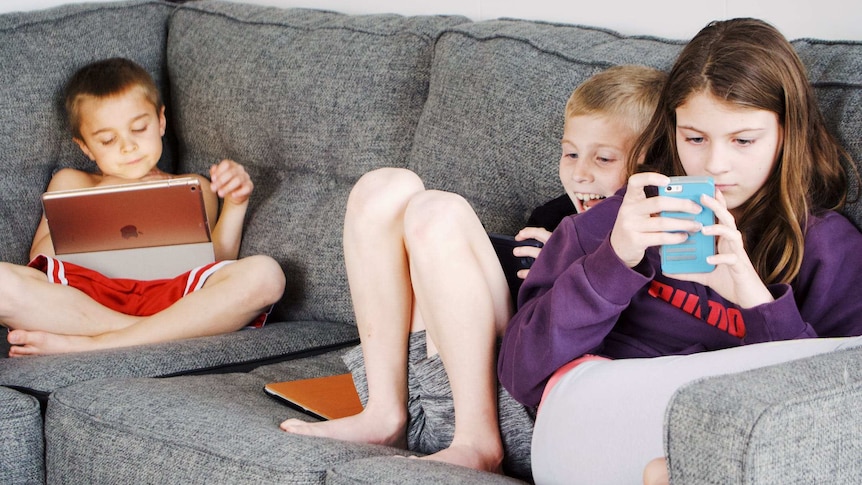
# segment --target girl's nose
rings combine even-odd
[[[730,169],[729,154],[727,153],[719,147],[713,147],[706,156],[707,157],[705,161],[704,168],[707,173],[714,175],[720,174],[726,172]]]

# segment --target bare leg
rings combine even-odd
[[[348,278],[365,363],[368,386],[368,401],[363,411],[357,415],[336,420],[312,423],[291,419],[282,422],[281,428],[289,432],[354,441],[406,447],[407,404],[407,344],[413,308],[413,296],[403,238],[403,213],[410,198],[424,190],[421,180],[414,173],[400,169],[380,169],[364,175],[352,190],[347,205],[343,241]]]
[[[667,485],[670,483],[669,479],[669,475],[667,467],[667,463],[665,458],[657,458],[650,461],[645,468],[644,472],[643,481],[644,485]]]
[[[281,297],[284,289],[284,275],[277,262],[266,256],[252,256],[225,266],[209,277],[201,289],[185,296],[168,308],[152,316],[139,318],[132,324],[96,335],[65,335],[42,331],[15,330],[9,334],[9,341],[14,344],[9,356],[38,355],[82,351],[161,342],[226,333],[237,330],[251,321]]]
[[[502,332],[511,315],[511,302],[505,278],[487,234],[471,207],[462,197],[444,192],[428,191],[411,200],[405,219],[410,266],[416,301],[426,326],[429,339],[429,355],[438,350],[451,384],[455,416],[455,429],[451,446],[426,458],[487,471],[500,472],[503,452],[497,414],[496,336]]]
[[[0,323],[12,329],[52,331],[57,334],[70,335],[95,335],[129,326],[137,321],[137,317],[131,317],[104,307],[79,290],[66,286],[50,283],[44,273],[34,268],[6,263],[0,263]]]

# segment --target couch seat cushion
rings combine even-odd
[[[158,377],[192,373],[210,373],[234,370],[249,370],[263,364],[285,360],[343,346],[355,342],[357,337],[356,329],[353,325],[329,322],[282,322],[268,324],[261,329],[243,330],[228,334],[110,350],[44,356],[0,359],[0,384],[24,389],[43,400],[56,389],[86,380],[113,377]]]
[[[277,427],[280,422],[290,416],[313,420],[263,393],[263,386],[272,379],[286,380],[347,371],[337,351],[308,359],[267,366],[250,373],[174,377],[165,379],[115,379],[83,383],[59,390],[51,397],[46,416],[46,450],[50,483],[271,483],[322,483],[327,469],[340,463],[360,458],[398,453],[392,448],[287,434]]]

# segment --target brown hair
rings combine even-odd
[[[95,62],[87,65],[78,70],[67,83],[65,91],[65,106],[70,129],[74,138],[81,138],[80,127],[81,123],[79,105],[81,100],[85,97],[105,98],[120,95],[134,88],[140,88],[145,96],[153,105],[157,111],[161,111],[163,104],[159,91],[150,74],[142,67],[129,59],[119,58],[112,58]]]
[[[712,22],[699,32],[681,52],[670,73],[653,119],[636,143],[628,162],[629,174],[637,171],[637,157],[644,157],[653,169],[668,175],[683,175],[684,171],[677,152],[675,110],[694,94],[705,93],[738,106],[770,111],[777,114],[784,133],[775,168],[761,189],[740,207],[737,223],[755,268],[766,283],[788,283],[796,277],[801,266],[804,249],[804,232],[809,214],[828,209],[840,209],[846,200],[847,182],[840,158],[850,159],[827,130],[803,65],[791,44],[772,26],[755,18]]]
[[[565,112],[566,119],[576,116],[601,114],[611,116],[625,122],[635,133],[640,134],[649,122],[658,103],[662,88],[667,77],[665,73],[657,69],[638,65],[621,65],[611,67],[592,76],[578,86],[568,100]]]

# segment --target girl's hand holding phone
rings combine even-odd
[[[699,204],[690,200],[663,196],[647,197],[643,189],[648,186],[665,187],[671,179],[661,174],[644,172],[633,175],[629,180],[627,190],[610,237],[611,245],[619,257],[631,268],[642,262],[647,247],[683,243],[688,237],[688,233],[700,232],[716,237],[716,254],[706,259],[708,263],[715,265],[715,269],[708,273],[685,273],[671,275],[676,279],[695,282],[712,288],[723,297],[747,309],[774,300],[755,270],[745,250],[741,235],[720,191],[716,190],[716,197],[702,196]],[[662,212],[682,212],[697,214],[702,211],[705,206],[713,211],[717,221],[715,225],[703,226],[695,220],[657,216]]]
[[[676,279],[695,282],[711,288],[717,292],[724,298],[744,308],[749,308],[773,301],[773,297],[757,273],[744,247],[742,236],[735,223],[735,219],[726,206],[726,202],[720,190],[716,190],[716,198],[705,195],[701,197],[701,203],[715,213],[717,224],[702,227],[702,234],[716,236],[716,254],[706,260],[716,268],[710,273],[690,273],[672,275]]]
[[[702,227],[697,221],[678,218],[661,217],[655,216],[662,212],[682,212],[697,214],[702,211],[702,207],[693,201],[666,197],[647,197],[644,190],[647,186],[666,186],[670,179],[664,175],[652,172],[633,174],[629,179],[626,192],[610,237],[611,246],[622,261],[629,267],[633,268],[642,261],[648,247],[683,243],[688,237],[688,233],[700,231]]]

